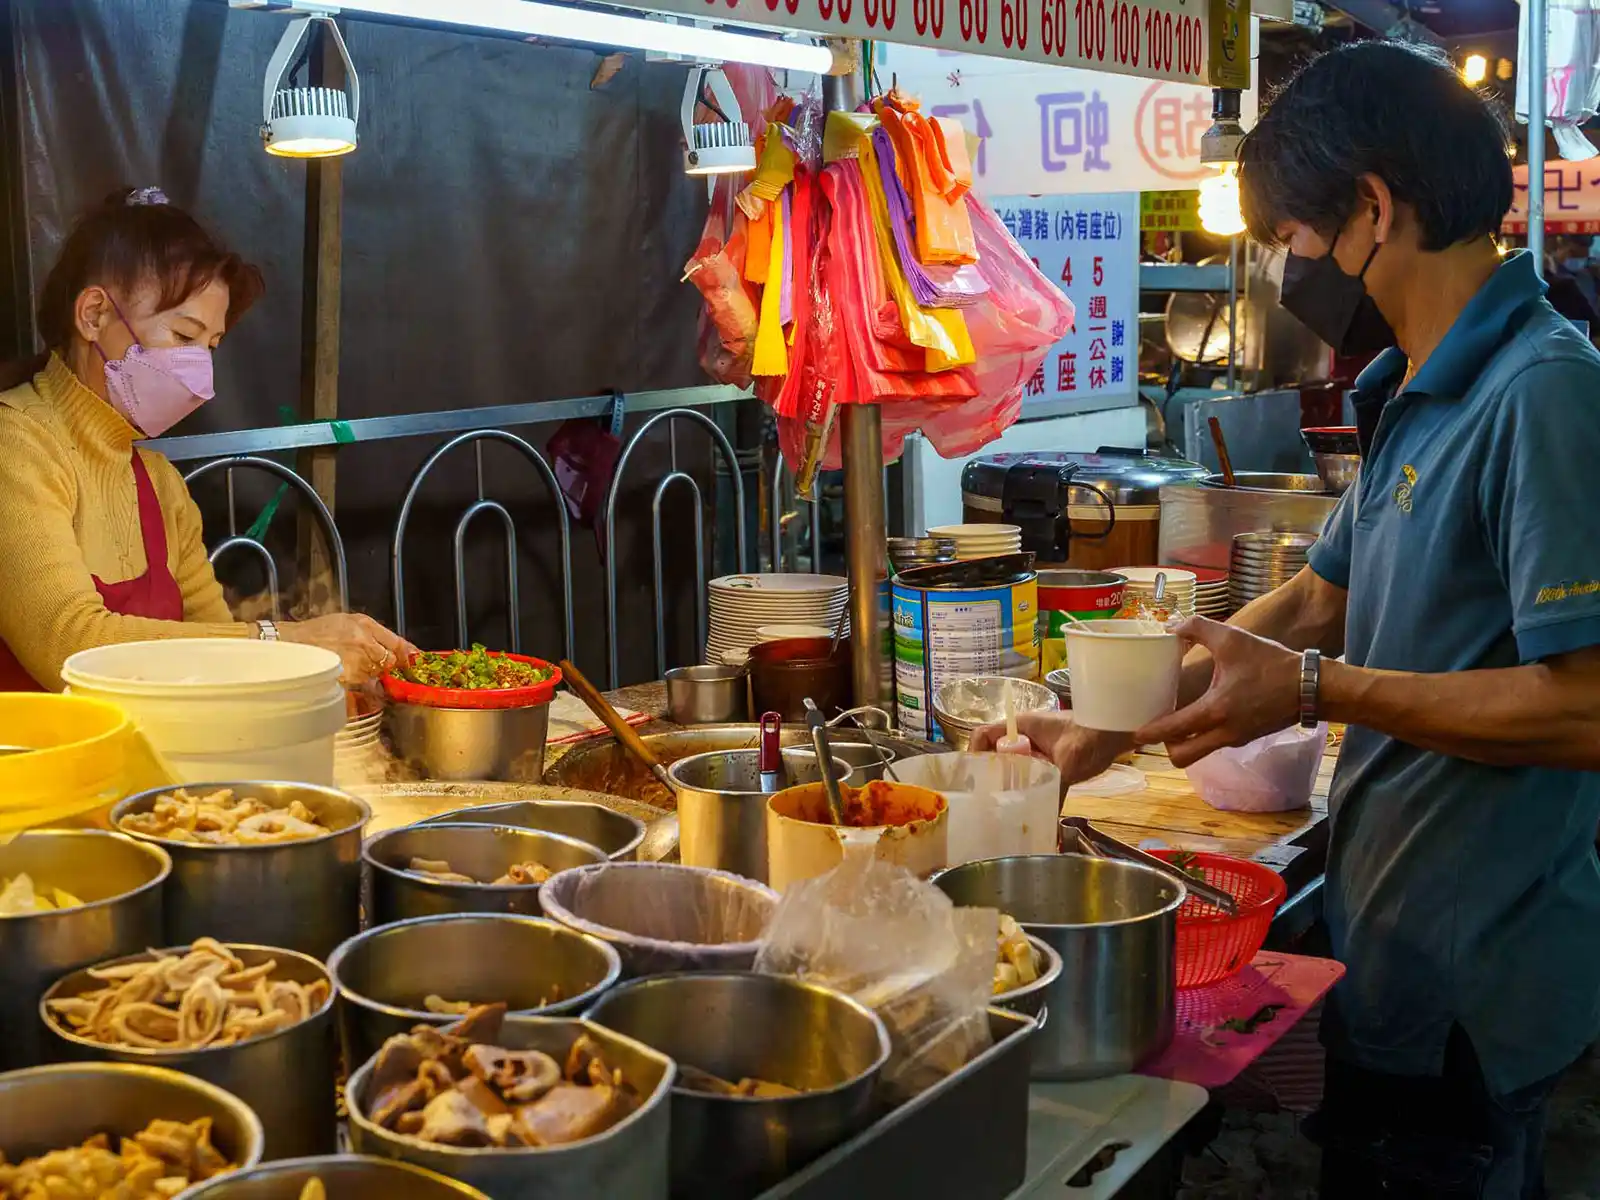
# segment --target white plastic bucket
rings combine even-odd
[[[175,639],[110,645],[80,652],[69,657],[61,673],[69,693],[108,701],[123,707],[183,781],[270,780],[332,785],[335,737],[347,718],[339,655],[315,646],[241,639]]]
[[[1061,776],[1057,767],[1038,758],[1011,754],[958,752],[911,757],[894,764],[898,781],[944,794],[949,807],[948,862],[952,867],[969,861],[1056,852]]]
[[[1071,672],[1072,707],[1075,723],[1090,729],[1131,732],[1176,709],[1183,652],[1178,636],[1167,632],[1149,633],[1150,622],[1115,619],[1094,621],[1092,630],[1069,625],[1065,631],[1067,654]]]

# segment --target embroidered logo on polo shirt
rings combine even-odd
[[[1541,605],[1573,598],[1593,595],[1600,592],[1600,580],[1569,581],[1553,586],[1541,587],[1536,594],[1535,605]]]
[[[1404,480],[1393,489],[1392,497],[1397,507],[1404,513],[1409,514],[1413,508],[1413,491],[1419,475],[1411,464],[1404,464],[1401,469]]]

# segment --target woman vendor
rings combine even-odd
[[[155,188],[117,193],[82,218],[69,235],[43,287],[36,317],[47,353],[3,382],[18,385],[0,393],[0,690],[60,690],[62,664],[77,650],[120,642],[185,637],[275,638],[321,646],[342,656],[347,685],[368,680],[413,650],[403,639],[362,614],[334,614],[292,623],[234,621],[207,557],[200,514],[177,470],[162,455],[135,445],[140,438],[157,437],[214,395],[211,355],[225,333],[263,291],[260,272],[228,250]]]

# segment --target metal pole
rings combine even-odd
[[[1239,271],[1239,257],[1240,239],[1237,235],[1230,237],[1229,261],[1228,324],[1228,358],[1226,380],[1227,389],[1231,392],[1236,388],[1237,374]]]
[[[1548,25],[1547,0],[1525,0],[1529,25],[1528,44],[1528,248],[1532,255],[1534,268],[1542,277],[1544,270],[1545,207],[1544,183],[1547,94],[1546,70]]]
[[[877,405],[846,404],[842,406],[841,430],[847,533],[847,553],[854,696],[856,705],[880,705],[887,690],[880,591],[886,572],[886,524],[880,410]],[[863,91],[860,69],[847,75],[823,78],[823,106],[829,111],[852,111],[861,104]]]

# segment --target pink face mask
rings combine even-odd
[[[109,360],[97,342],[95,346],[105,363],[104,369],[109,401],[114,408],[147,437],[158,437],[215,395],[211,350],[196,346],[146,348],[137,341],[137,335],[112,299],[114,309],[135,340],[125,355],[115,361]]]

